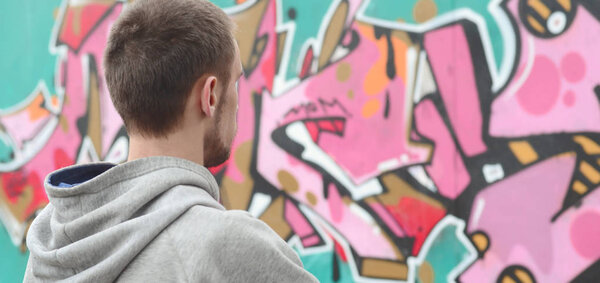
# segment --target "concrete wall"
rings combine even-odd
[[[214,1],[237,21],[241,30],[238,39],[246,75],[240,82],[239,130],[229,162],[213,171],[221,184],[223,204],[231,209],[245,209],[266,222],[297,251],[308,269],[323,282],[449,282],[548,282],[585,281],[600,277],[600,156],[600,4],[594,0],[222,0]],[[102,53],[110,25],[128,4],[107,0],[3,1],[0,5],[0,203],[0,282],[20,281],[28,257],[23,242],[29,222],[47,202],[41,182],[47,173],[65,165],[102,160],[116,162],[125,161],[129,143],[119,118],[111,104],[103,78]]]

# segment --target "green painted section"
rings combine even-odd
[[[448,225],[440,232],[434,240],[425,258],[425,262],[428,262],[434,272],[434,283],[446,283],[449,273],[463,262],[467,261],[470,253],[463,243],[458,238],[456,233],[463,233],[457,230],[457,226],[453,225]],[[424,282],[418,278],[417,278],[416,282]],[[420,273],[416,272],[417,276]]]
[[[394,22],[415,23],[413,16],[413,8],[418,1],[419,0],[405,0],[400,3],[396,0],[370,0],[366,6],[365,10],[364,15],[370,17],[385,21]]]
[[[489,35],[495,62],[498,70],[504,59],[506,50],[503,38],[501,34],[499,24],[489,11],[489,4],[492,0],[434,0],[437,10],[437,15],[432,19],[424,23],[418,23],[414,17],[414,10],[418,0],[405,0],[401,1],[393,0],[367,0],[363,15],[381,22],[386,22],[389,24],[400,22],[416,26],[438,20],[441,17],[457,12],[457,10],[469,10],[481,18],[485,23],[485,28]]]
[[[13,147],[8,143],[4,141],[4,140],[0,138],[0,162],[8,162],[12,160]]]
[[[223,9],[229,8],[238,5],[235,0],[209,0],[217,6]]]
[[[2,37],[0,44],[0,92],[0,111],[4,112],[14,110],[26,102],[40,81],[44,82],[53,96],[55,93],[54,78],[57,56],[50,53],[49,45],[51,40],[51,33],[55,20],[54,16],[60,4],[61,0],[46,0],[42,1],[21,0],[17,1],[0,1],[0,33]],[[22,282],[28,258],[28,253],[23,253],[12,242],[5,227],[0,223],[0,282]],[[12,146],[0,138],[0,162],[6,162],[11,160]]]
[[[6,229],[1,224],[0,226],[0,282],[22,282],[29,254],[30,253],[22,253],[18,247],[14,246]]]
[[[283,26],[288,25],[292,25],[293,32],[289,31],[286,37],[286,41],[291,41],[289,50],[285,50],[284,53],[288,52],[289,56],[287,68],[278,70],[283,73],[286,81],[295,78],[299,76],[306,53],[306,45],[307,41],[312,40],[316,41],[322,25],[328,25],[330,19],[325,18],[330,6],[335,2],[330,0],[305,0],[301,1],[291,0],[281,0],[281,16]],[[316,53],[320,52],[315,50]]]
[[[50,54],[49,46],[51,35],[51,31],[55,21],[54,17],[55,11],[60,5],[60,0],[46,0],[42,1],[24,0],[17,1],[0,1],[0,33],[2,37],[0,44],[0,90],[0,110],[8,111],[26,100],[35,88],[40,80],[45,82],[51,94],[55,94],[54,85],[54,73],[57,59],[55,55]]]
[[[303,262],[304,268],[318,278],[321,283],[335,282],[336,283],[350,283],[354,282],[352,276],[348,263],[344,262],[338,257],[337,261],[338,265],[339,277],[337,281],[334,281],[334,259],[333,261],[334,251],[326,251],[326,252],[307,255],[298,254],[302,262]]]

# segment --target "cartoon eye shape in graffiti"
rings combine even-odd
[[[527,29],[531,34],[543,38],[553,38],[563,33],[569,28],[575,17],[577,9],[577,0],[521,0],[519,3],[519,16]]]

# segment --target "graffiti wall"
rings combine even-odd
[[[239,24],[238,40],[245,75],[240,82],[238,128],[230,161],[212,170],[221,185],[222,202],[228,209],[244,209],[267,223],[298,252],[306,268],[323,282],[589,282],[600,275],[600,185],[600,3],[594,0],[213,0]],[[42,183],[46,174],[62,166],[95,161],[123,162],[127,158],[128,140],[120,119],[112,106],[103,77],[102,54],[109,28],[128,3],[112,0],[2,1],[0,12],[2,26],[0,90],[0,281],[14,282],[22,279],[27,257],[24,241],[29,223],[47,202]]]

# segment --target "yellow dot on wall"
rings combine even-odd
[[[480,232],[477,232],[470,236],[475,246],[480,253],[481,254],[487,250],[489,246],[489,241],[488,237],[484,234]]]
[[[508,144],[510,148],[518,160],[524,165],[530,164],[538,159],[538,155],[534,148],[533,148],[529,142],[525,141],[513,141]]]
[[[600,154],[600,145],[599,145],[591,139],[585,136],[579,135],[581,136],[576,136],[572,139],[577,143],[583,148],[585,152],[591,155],[593,155]]]
[[[522,269],[516,269],[515,272],[515,276],[523,283],[532,283],[536,281],[526,272]]]
[[[363,107],[361,113],[364,118],[369,118],[373,116],[374,114],[378,112],[381,107],[381,103],[376,99],[372,99],[368,101],[367,101]]]
[[[516,281],[507,275],[506,275],[502,278],[501,283],[517,283]]]
[[[67,120],[65,116],[61,114],[60,116],[59,114],[59,123],[64,133],[67,133],[69,129],[69,125]]]
[[[579,194],[584,194],[588,191],[588,187],[586,185],[579,181],[575,181],[572,186],[572,189]]]
[[[354,92],[353,90],[349,90],[347,94],[347,95],[349,99],[353,99],[354,97]]]

